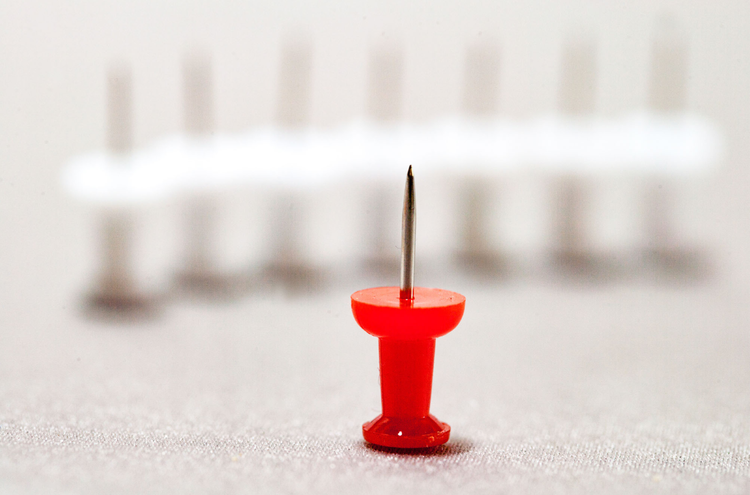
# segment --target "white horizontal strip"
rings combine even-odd
[[[331,129],[307,129],[295,131],[266,127],[235,134],[220,134],[199,138],[180,135],[167,138],[125,156],[97,152],[75,157],[68,162],[63,171],[63,184],[66,191],[80,200],[104,203],[129,203],[163,199],[175,193],[216,190],[247,184],[275,187],[304,188],[343,178],[370,178],[381,175],[402,174],[406,166],[413,163],[421,175],[434,172],[462,174],[506,174],[530,168],[552,174],[597,174],[620,173],[672,175],[688,175],[708,172],[721,161],[724,145],[722,134],[710,121],[692,114],[664,116],[640,112],[617,118],[569,118],[553,115],[525,120],[496,119],[480,121],[452,118],[425,124],[400,124],[388,126],[361,121]]]

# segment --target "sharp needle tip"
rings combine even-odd
[[[401,272],[400,297],[403,300],[412,300],[414,296],[413,284],[414,274],[415,241],[416,229],[416,210],[414,186],[414,179],[411,164],[408,169],[404,198],[402,219]]]

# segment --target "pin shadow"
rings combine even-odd
[[[470,452],[475,447],[471,441],[464,439],[458,439],[439,446],[427,448],[420,448],[406,449],[380,446],[364,441],[360,442],[367,450],[378,453],[387,454],[392,454],[410,457],[408,456],[437,457],[449,457]]]

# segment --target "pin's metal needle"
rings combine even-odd
[[[401,268],[400,289],[400,299],[405,300],[414,300],[414,264],[416,233],[416,210],[414,180],[412,168],[410,164],[407,174],[404,197],[402,220]]]

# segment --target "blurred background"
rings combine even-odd
[[[655,160],[649,171],[602,167],[602,173],[552,172],[542,165],[524,164],[509,173],[477,171],[469,159],[446,172],[420,175],[420,163],[414,163],[419,182],[419,277],[423,284],[438,284],[432,274],[447,271],[504,283],[516,279],[594,279],[600,281],[715,281],[744,285],[743,173],[743,68],[741,39],[733,39],[744,19],[740,4],[712,5],[646,2],[628,7],[580,3],[511,5],[481,2],[459,9],[453,4],[200,4],[83,3],[72,9],[40,3],[5,5],[3,101],[7,109],[2,221],[9,234],[3,244],[7,301],[60,301],[80,292],[115,290],[112,277],[127,277],[134,290],[163,295],[180,286],[206,292],[246,290],[273,283],[318,289],[369,273],[379,285],[395,283],[403,173],[376,180],[354,174],[293,190],[251,183],[216,191],[115,208],[67,195],[61,186],[62,165],[73,156],[103,148],[123,155],[180,132],[193,137],[236,134],[251,128],[328,129],[365,119],[378,125],[423,124],[454,116],[477,121],[499,118],[518,123],[548,115],[603,121],[643,110],[653,115],[697,115],[716,125],[728,146],[698,173],[666,170]]]
[[[416,284],[456,290],[467,295],[467,333],[453,338],[435,372],[446,388],[435,400],[469,434],[516,431],[534,434],[568,410],[573,418],[603,416],[624,431],[632,418],[663,413],[680,432],[700,399],[718,407],[708,414],[716,424],[741,425],[725,438],[749,438],[740,420],[747,413],[745,308],[750,292],[750,36],[750,3],[739,1],[386,1],[80,1],[72,3],[7,0],[0,5],[0,295],[4,324],[0,335],[1,421],[33,413],[41,424],[78,424],[77,414],[126,430],[132,424],[196,434],[195,420],[231,415],[230,425],[254,424],[285,435],[355,408],[342,430],[355,436],[372,411],[356,409],[363,401],[377,408],[376,345],[348,316],[349,293],[369,286],[398,284],[401,208],[407,163],[379,174],[362,167],[336,174],[309,169],[303,181],[251,182],[130,201],[84,198],[65,187],[65,170],[75,158],[101,152],[103,166],[122,171],[130,155],[176,136],[192,144],[260,129],[283,136],[325,134],[363,121],[377,129],[426,128],[447,118],[472,125],[500,121],[516,126],[551,116],[565,122],[605,124],[636,113],[669,123],[695,117],[713,127],[723,144],[699,170],[653,161],[639,167],[566,167],[563,171],[532,162],[495,170],[459,159],[440,169],[414,162],[418,211]],[[95,333],[130,319],[150,333]],[[511,423],[492,423],[464,407],[471,398],[486,412]],[[666,397],[669,383],[681,398],[665,407],[643,397]],[[366,393],[340,377],[349,374],[370,379]],[[722,386],[711,392],[708,377],[726,372]],[[496,388],[486,392],[476,376],[486,377]],[[269,385],[242,387],[260,376]],[[500,398],[519,396],[513,410]],[[342,151],[354,148],[342,138]]]

